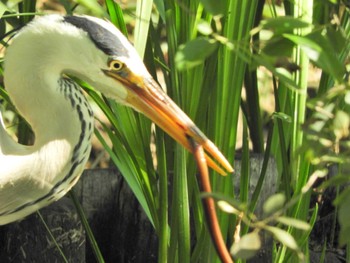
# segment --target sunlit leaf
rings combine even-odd
[[[271,233],[275,239],[282,243],[284,245],[293,250],[298,250],[298,246],[294,238],[291,234],[284,230],[279,228],[270,226],[266,226],[265,229]]]
[[[206,11],[214,15],[222,15],[225,13],[227,2],[226,0],[222,0],[218,1],[214,0],[201,0],[201,2],[203,5]]]
[[[335,48],[327,36],[319,31],[317,31],[310,34],[303,36],[292,34],[283,34],[284,37],[294,42],[295,44],[300,46],[301,48],[309,58],[311,60],[318,66],[330,74],[335,78],[340,81],[343,77],[345,73],[345,68],[343,64],[339,61],[336,55],[336,49],[339,49],[339,47]]]
[[[267,41],[265,46],[262,50],[266,55],[275,56],[291,56],[293,49],[295,45],[293,42],[287,39],[280,36],[276,36]]]
[[[306,222],[293,218],[287,217],[283,217],[281,216],[276,219],[277,221],[285,225],[297,228],[306,231],[310,229],[310,225]]]
[[[217,41],[206,37],[199,37],[185,44],[180,46],[178,51],[176,54],[175,59],[176,65],[179,70],[183,70],[191,68],[200,64],[217,49],[218,45]]]
[[[204,20],[200,20],[197,25],[197,29],[201,34],[205,35],[209,35],[213,33],[213,31],[211,27],[210,23],[208,23],[208,22]]]
[[[230,250],[230,252],[234,257],[242,259],[248,259],[254,256],[258,252],[261,247],[261,241],[258,232],[252,232],[243,236],[238,242],[233,244]]]
[[[335,117],[333,123],[334,127],[334,132],[335,136],[339,139],[346,137],[349,135],[350,119],[350,115],[340,110],[336,112]]]
[[[219,200],[217,203],[218,207],[222,210],[227,213],[236,214],[242,213],[241,212],[231,205],[226,201],[222,200]]]
[[[269,215],[277,211],[283,207],[285,203],[286,199],[285,195],[283,193],[279,193],[269,197],[265,202],[263,206],[263,210],[265,215]]]
[[[245,204],[238,201],[238,200],[231,197],[226,196],[220,193],[210,193],[204,192],[200,194],[201,198],[212,198],[218,202],[223,201],[228,205],[233,207],[235,209],[240,211],[244,211],[246,209],[246,205]]]
[[[346,102],[349,106],[350,104],[350,91],[347,91],[345,95],[344,102],[345,100],[345,104]]]
[[[281,17],[277,17],[269,19],[263,20],[260,25],[263,29],[272,30],[274,33],[276,35],[284,33],[293,32],[294,29],[301,28],[305,28],[310,26],[310,24],[306,22],[301,19],[287,16],[283,16]]]

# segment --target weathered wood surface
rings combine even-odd
[[[276,183],[277,179],[277,171],[276,164],[273,158],[270,158],[267,168],[265,177],[256,208],[255,213],[260,219],[263,214],[262,208],[264,202],[267,198],[275,193],[277,188]],[[263,156],[255,154],[250,157],[250,165],[249,169],[250,179],[249,192],[249,196],[252,196],[255,189],[258,183],[263,164]],[[270,236],[263,232],[261,234],[262,245],[262,249],[258,252],[256,256],[248,261],[250,263],[267,263],[272,262],[272,245],[272,240]],[[233,182],[235,189],[236,196],[239,196],[240,188],[240,178],[237,176],[233,178]],[[235,169],[240,176],[241,166],[241,161],[236,159],[235,164]]]
[[[106,262],[133,262],[148,263],[157,262],[157,237],[152,227],[126,183],[122,179],[116,170],[86,170],[74,191],[78,196],[85,211],[90,224]],[[0,228],[0,262],[64,262],[38,215],[34,214],[23,220]],[[74,207],[69,197],[65,197],[49,207],[42,209],[41,213],[63,251],[69,262],[96,262]],[[272,161],[269,166],[260,204],[266,198],[275,192],[276,171],[275,165]],[[253,157],[250,164],[251,180],[251,187],[253,192],[259,177],[262,164],[262,157]],[[264,248],[252,262],[269,262],[271,251]],[[240,163],[238,160],[235,164],[236,175],[233,180],[238,194],[239,186]]]
[[[92,172],[85,174],[81,184],[77,185],[74,190],[78,195],[85,210],[92,229],[103,254],[107,262],[156,262],[157,246],[157,238],[153,228],[132,192],[121,176],[117,171],[108,171],[100,170],[99,174]],[[86,256],[93,259],[94,255],[89,247],[86,251]]]
[[[38,215],[34,214],[24,220],[4,226],[0,228],[0,262],[64,262],[63,259],[49,235]],[[85,262],[85,235],[78,217],[71,202],[68,198],[64,198],[49,207],[42,209],[41,213],[63,251],[69,262]]]

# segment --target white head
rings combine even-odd
[[[51,77],[51,74],[64,74],[76,76],[86,81],[104,94],[116,100],[121,103],[128,104],[126,100],[127,96],[127,91],[124,86],[114,78],[107,76],[105,72],[117,73],[121,75],[128,71],[132,72],[143,78],[151,78],[136,51],[130,43],[120,31],[110,23],[104,20],[88,16],[71,16],[49,15],[37,18],[20,31],[6,52],[6,60],[5,65],[6,71],[24,77],[22,78],[28,80],[27,74],[34,76],[46,76]],[[10,59],[13,55],[18,59]],[[36,69],[34,75],[31,69]]]
[[[180,143],[191,149],[188,138],[192,137],[196,142],[203,145],[216,158],[223,162],[223,166],[230,170],[230,166],[214,146],[208,143],[207,139],[192,122],[163,91],[150,75],[136,51],[120,31],[107,21],[87,16],[70,16],[48,15],[36,19],[23,29],[14,40],[7,52],[7,60],[4,69],[12,75],[26,76],[25,81],[33,77],[33,84],[38,77],[46,79],[47,84],[58,76],[51,76],[64,74],[78,77],[84,80],[105,95],[133,108],[143,113]],[[18,97],[32,96],[29,91],[23,90],[10,92],[21,92]],[[7,84],[5,79],[5,85],[12,87],[18,85],[19,79],[11,78],[14,83]],[[12,56],[21,59],[22,63],[11,58]],[[33,74],[33,67],[38,71]],[[31,43],[30,50],[27,43]]]

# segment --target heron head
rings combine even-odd
[[[64,18],[64,22],[72,25],[85,32],[100,54],[96,65],[100,67],[98,70],[100,74],[98,78],[94,78],[94,71],[85,75],[90,83],[98,89],[105,95],[114,99],[119,102],[129,106],[142,113],[149,118],[176,140],[190,150],[192,149],[187,138],[191,138],[197,143],[204,146],[208,153],[222,165],[229,173],[233,170],[230,165],[215,146],[205,136],[189,118],[166,94],[148,72],[141,59],[134,48],[122,33],[109,22],[97,18],[84,16],[68,16]],[[219,172],[223,173],[225,172],[213,163],[212,164]]]

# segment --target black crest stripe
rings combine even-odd
[[[95,22],[87,18],[78,16],[65,16],[64,21],[73,25],[87,32],[88,35],[95,45],[105,53],[111,56],[121,54],[127,54],[128,50],[124,48],[122,44],[118,38],[111,32],[102,26]]]

